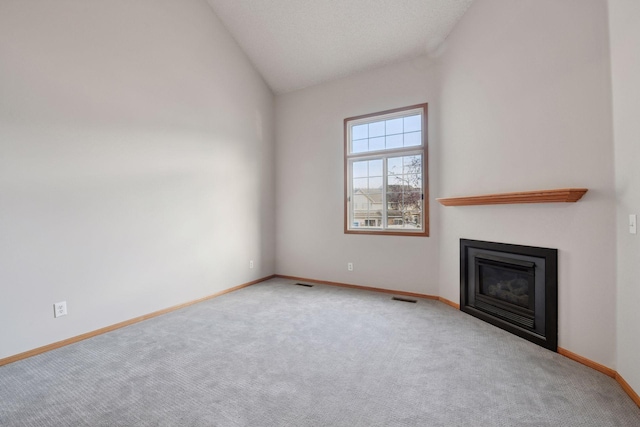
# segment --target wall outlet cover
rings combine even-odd
[[[54,318],[60,317],[66,315],[67,315],[67,306],[66,301],[61,301],[63,302],[54,303]]]

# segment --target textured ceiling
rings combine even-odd
[[[363,70],[429,53],[438,47],[474,0],[207,0],[214,10],[263,76],[274,92],[282,93],[298,89]]]

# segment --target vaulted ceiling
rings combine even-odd
[[[284,93],[350,74],[430,53],[440,45],[474,0],[208,0],[209,3],[275,93]]]

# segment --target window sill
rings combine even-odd
[[[417,232],[411,231],[404,232],[400,231],[389,231],[367,230],[345,230],[344,232],[345,234],[366,235],[371,235],[394,236],[401,236],[424,237],[429,237],[428,231],[421,231]]]

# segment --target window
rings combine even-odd
[[[420,236],[428,236],[427,157],[427,104],[413,106],[345,119],[345,233],[362,234],[382,234]]]

